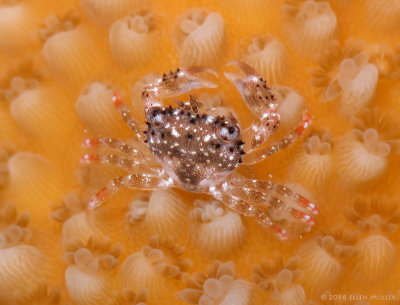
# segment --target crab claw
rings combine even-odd
[[[179,75],[182,79],[187,79],[187,83],[185,87],[184,92],[186,92],[194,89],[203,88],[215,88],[218,86],[217,85],[208,80],[193,76],[200,73],[208,73],[212,74],[216,77],[218,77],[218,74],[213,70],[209,68],[201,66],[191,66],[193,67],[183,68],[181,71],[181,75],[177,74],[179,79]]]
[[[257,117],[261,118],[267,113],[275,111],[277,104],[273,95],[265,80],[252,68],[246,64],[242,62],[238,61],[233,61],[228,63],[228,65],[234,65],[239,67],[245,74],[245,76],[241,76],[233,73],[224,73],[227,79],[231,81],[236,87],[245,101],[249,108]]]
[[[241,61],[233,60],[234,61],[229,61],[227,64],[227,66],[236,66],[240,68],[246,75],[246,76],[253,75],[260,75],[254,69],[247,64]]]
[[[217,76],[217,73],[211,69],[199,66],[187,67],[189,68],[178,69],[167,74],[165,74],[156,81],[145,86],[143,92],[142,96],[145,107],[145,111],[151,107],[158,105],[161,105],[161,99],[164,98],[174,97],[198,88],[215,88],[217,85],[205,79],[195,76],[196,74],[203,73],[210,73]]]
[[[224,72],[225,77],[235,85],[241,95],[244,100],[246,96],[245,89],[245,81],[243,77],[237,74]]]
[[[193,75],[201,73],[208,73],[212,74],[216,77],[218,78],[218,76],[217,72],[209,68],[202,66],[190,66],[192,67],[183,68],[182,70],[187,72],[188,73]]]

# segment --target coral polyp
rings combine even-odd
[[[245,62],[257,70],[267,79],[273,84],[285,78],[289,72],[289,59],[284,45],[276,39],[270,36],[262,36],[260,37],[254,37],[246,41],[242,42],[240,58]]]
[[[360,41],[348,40],[343,49],[337,41],[330,42],[329,46],[319,58],[320,67],[311,70],[312,78],[310,84],[315,87],[322,87],[323,91],[321,96],[322,100],[328,101],[340,99],[339,108],[339,112],[343,115],[356,114],[366,106],[370,101],[374,93],[378,79],[378,71],[377,67],[369,62],[369,55],[363,51],[364,44]]]
[[[179,298],[187,303],[198,304],[204,304],[208,305],[215,304],[223,304],[244,305],[249,304],[251,297],[251,293],[252,287],[251,283],[242,279],[236,279],[235,272],[235,265],[231,262],[222,263],[221,261],[215,261],[207,267],[207,274],[196,273],[192,276],[186,274],[183,279],[183,281],[188,288],[186,288],[179,292]]]
[[[109,37],[110,48],[112,53],[113,58],[123,69],[130,69],[144,64],[151,59],[156,39],[155,33],[156,27],[156,23],[151,13],[147,11],[142,11],[140,12],[131,14],[131,15],[117,21],[111,26]]]
[[[240,248],[243,243],[245,238],[246,230],[239,215],[223,206],[219,201],[196,201],[194,204],[194,208],[191,213],[191,216],[193,220],[192,231],[192,238],[202,252],[212,256],[222,257],[231,255]]]
[[[253,267],[253,278],[259,290],[268,293],[266,298],[267,300],[266,304],[303,304],[306,300],[306,296],[303,287],[297,283],[303,276],[303,272],[297,269],[299,261],[299,257],[295,256],[288,259],[288,261],[284,263],[281,254],[276,254],[273,260],[269,260],[264,258],[260,265]]]
[[[311,134],[310,134],[303,145],[303,152],[300,153],[297,160],[293,165],[293,178],[299,181],[303,181],[312,185],[320,185],[327,181],[333,170],[333,159],[331,152],[333,144],[332,135],[327,131],[322,130]]]
[[[164,238],[171,236],[178,237],[186,236],[189,225],[187,217],[187,203],[182,200],[176,193],[171,190],[156,190],[149,194],[139,194],[133,201],[130,206],[126,216],[129,224],[130,231],[133,236],[137,235],[150,237],[154,235],[158,235]]]
[[[121,252],[121,248],[118,244],[111,246],[111,241],[107,238],[92,237],[85,243],[77,243],[71,244],[66,248],[65,259],[70,265],[67,269],[65,275],[67,289],[72,299],[78,304],[96,304],[109,298],[111,298],[113,291],[112,283],[107,280],[108,276],[116,266]]]
[[[219,62],[220,62],[224,54],[223,49],[226,40],[224,20],[220,14],[201,9],[194,9],[185,13],[177,22],[174,32],[173,40],[178,50],[181,64],[186,66],[195,65],[215,66]]]
[[[358,117],[352,117],[351,122],[355,128],[347,133],[339,142],[337,149],[338,167],[341,175],[348,180],[360,184],[365,183],[380,177],[384,174],[388,165],[388,158],[391,153],[399,154],[399,145],[400,131],[397,117],[390,113],[384,114],[377,106],[372,109],[365,108]]]
[[[320,54],[335,37],[336,35],[337,18],[328,1],[318,1],[286,0],[284,5],[281,9],[285,25],[286,32],[294,47],[305,56],[314,56]]]
[[[173,237],[161,238],[156,235],[150,238],[149,244],[145,246],[140,250],[128,256],[121,266],[118,276],[119,285],[124,289],[134,289],[135,292],[145,287],[148,291],[153,299],[158,297],[170,289],[175,289],[178,284],[178,280],[182,277],[183,272],[187,270],[191,264],[191,260],[183,257],[185,248],[175,243]]]

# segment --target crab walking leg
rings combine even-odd
[[[81,163],[86,164],[110,164],[115,165],[130,172],[135,171],[148,167],[143,162],[143,160],[137,160],[128,158],[124,158],[113,154],[101,155],[89,154],[85,154],[81,159]]]
[[[128,156],[135,158],[144,159],[147,161],[151,160],[148,155],[142,152],[135,148],[131,145],[117,139],[111,138],[88,138],[83,141],[82,146],[86,148],[89,148],[103,146],[112,148],[117,150],[127,155]]]
[[[295,201],[279,199],[274,196],[270,195],[272,193],[268,191],[261,191],[242,186],[236,186],[231,184],[225,181],[221,186],[223,191],[242,200],[252,202],[254,206],[259,207],[265,207],[275,209],[280,211],[285,216],[293,218],[294,220],[298,220],[313,226],[315,220],[310,214],[308,210],[302,211],[297,208],[304,208],[299,206],[297,202]]]
[[[268,137],[278,129],[280,121],[280,115],[276,112],[277,104],[276,100],[265,80],[252,68],[243,62],[237,61],[233,61],[228,64],[237,66],[245,73],[245,77],[231,73],[224,73],[227,78],[235,85],[249,108],[258,118],[260,120],[260,124],[254,124],[243,131],[243,140],[245,143],[245,150],[253,150],[267,140]]]
[[[250,216],[256,218],[258,222],[265,226],[270,228],[273,232],[275,234],[282,240],[288,239],[288,234],[286,230],[282,228],[278,225],[273,222],[266,212],[259,210],[250,203],[230,194],[222,192],[218,190],[211,191],[211,193],[216,199],[221,201],[228,207],[240,214],[246,216]]]
[[[159,173],[147,173],[131,174],[125,177],[120,176],[113,179],[104,187],[98,192],[92,196],[88,203],[87,210],[89,212],[100,206],[106,199],[115,193],[124,186],[132,189],[151,190],[160,189],[164,189],[172,186],[173,184],[172,179],[166,179],[161,176],[165,176],[162,171]]]
[[[257,211],[254,205],[250,204],[250,203],[239,198],[214,187],[211,187],[210,192],[210,194],[214,196],[214,198],[220,201],[225,204],[225,205],[241,215],[253,217],[256,216]]]
[[[132,116],[130,111],[126,106],[117,93],[114,93],[112,99],[115,107],[117,108],[121,115],[124,121],[128,126],[136,135],[139,140],[144,141],[145,137],[143,133],[143,130],[137,122]]]
[[[209,81],[195,76],[195,74],[202,73],[210,73],[217,76],[217,73],[209,68],[197,66],[184,68],[165,74],[154,82],[145,86],[142,93],[142,98],[145,112],[150,108],[156,106],[162,107],[161,98],[174,97],[189,91],[200,88],[214,88],[218,86]]]
[[[303,135],[305,131],[311,123],[311,117],[308,112],[305,112],[302,120],[298,126],[289,132],[289,134],[284,137],[279,141],[269,145],[266,148],[262,147],[254,150],[246,151],[246,154],[243,159],[243,164],[253,164],[259,162],[268,157],[280,151],[281,150],[286,148],[296,141],[299,137]]]
[[[300,194],[290,189],[289,187],[275,183],[271,181],[255,180],[249,179],[236,175],[232,175],[228,182],[239,187],[243,187],[252,189],[260,192],[265,191],[269,193],[275,193],[281,196],[289,198],[301,207],[308,210],[314,215],[319,215],[319,209],[317,205],[306,198]]]

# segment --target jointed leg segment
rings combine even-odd
[[[149,156],[146,154],[140,151],[131,145],[120,140],[112,138],[92,138],[88,139],[85,139],[83,143],[82,144],[83,147],[88,148],[95,148],[100,147],[102,146],[111,148],[123,153],[124,154],[128,156],[133,158],[137,158],[147,160],[145,161],[150,160]]]
[[[86,154],[81,158],[81,163],[90,164],[110,164],[118,166],[121,168],[131,172],[135,170],[135,171],[139,170],[145,166],[143,162],[136,159],[125,158],[118,156],[114,154],[99,155],[91,154]]]
[[[120,97],[118,93],[114,93],[113,98],[113,103],[120,113],[122,117],[125,122],[135,134],[139,140],[144,141],[145,137],[143,133],[143,130],[137,122],[132,116],[130,111],[123,102]]]
[[[273,222],[266,211],[259,209],[247,201],[241,199],[228,193],[223,192],[218,190],[211,193],[214,197],[224,203],[228,207],[240,214],[246,216],[255,217],[259,223],[265,226],[270,228],[282,241],[288,239],[288,232]]]
[[[301,207],[310,211],[312,214],[317,215],[319,212],[318,207],[313,203],[302,195],[295,192],[288,187],[283,185],[278,184],[271,181],[255,180],[243,178],[239,176],[231,176],[233,177],[229,180],[231,184],[255,190],[259,190],[266,191],[270,193],[275,193],[282,196],[289,198]]]
[[[311,123],[311,117],[308,112],[305,112],[302,121],[293,130],[289,132],[289,134],[284,137],[279,141],[271,144],[266,147],[261,147],[255,150],[246,153],[243,159],[243,164],[253,164],[259,162],[272,155],[289,146],[295,142],[300,136],[302,136],[305,131]]]
[[[314,215],[318,214],[318,207],[304,197],[291,190],[287,187],[268,181],[261,181],[245,179],[239,176],[233,176],[230,180],[222,184],[217,188],[211,188],[210,193],[217,199],[222,201],[225,205],[243,215],[255,217],[257,221],[273,230],[282,239],[287,239],[289,234],[288,229],[295,223],[302,224],[307,227],[314,225]]]
[[[122,177],[122,176],[114,178],[104,187],[98,192],[92,196],[88,203],[87,210],[89,212],[100,206],[102,202],[119,190],[123,186],[133,189],[148,190],[160,189],[164,189],[172,186],[173,182],[169,179],[167,179],[163,176],[163,172],[158,173],[155,171],[149,170],[149,173],[145,173],[131,174],[127,176]]]

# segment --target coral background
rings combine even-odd
[[[44,0],[4,1],[0,2],[0,171],[0,304],[140,304],[184,304],[189,301],[204,304],[397,304],[400,300],[399,232],[400,160],[400,106],[400,3],[394,0],[266,1],[216,1]],[[111,91],[119,90],[138,120],[142,120],[140,93],[143,77],[151,73],[161,74],[181,66],[196,64],[206,65],[218,71],[217,89],[195,91],[211,100],[213,96],[236,113],[242,126],[248,126],[254,120],[236,89],[223,76],[223,71],[235,71],[225,65],[232,59],[244,60],[254,66],[277,92],[282,85],[297,93],[296,98],[284,94],[279,103],[299,103],[280,112],[284,120],[275,140],[296,123],[302,109],[307,108],[314,118],[311,130],[291,147],[253,166],[242,166],[239,171],[243,176],[291,184],[315,200],[321,210],[311,231],[283,243],[253,219],[239,218],[222,206],[209,208],[219,210],[207,221],[215,226],[196,235],[202,220],[196,220],[193,203],[197,198],[209,202],[209,197],[177,190],[158,193],[152,206],[135,191],[123,189],[88,218],[83,210],[89,197],[121,171],[110,166],[83,165],[78,162],[85,151],[80,144],[87,137],[111,136],[126,139],[134,137],[111,104]],[[197,292],[188,292],[190,274],[205,271],[215,260],[232,261],[223,273],[235,282],[227,284],[210,270],[207,281],[197,274]],[[136,215],[131,203],[144,205],[146,212]],[[128,15],[133,16],[125,29],[117,24]],[[331,53],[336,40],[341,52]],[[250,49],[255,36],[262,42]],[[186,247],[182,254],[174,244]],[[205,18],[213,13],[218,14],[213,20]],[[365,41],[362,47],[352,41]],[[135,252],[140,259],[130,259]]]

